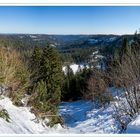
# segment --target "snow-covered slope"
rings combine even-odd
[[[44,127],[40,121],[40,123],[34,122],[35,118],[34,114],[32,114],[29,110],[29,108],[25,107],[17,107],[13,105],[9,98],[5,97],[2,98],[4,99],[0,99],[0,104],[1,108],[6,109],[8,113],[10,118],[10,122],[5,121],[3,118],[0,118],[0,134],[40,134],[45,133],[43,134],[54,133],[63,133],[67,130],[65,130],[59,125],[58,125],[55,127],[54,128]]]
[[[29,110],[29,108],[25,107],[17,107],[13,105],[9,98],[5,97],[4,96],[1,100],[0,98],[0,104],[1,108],[6,109],[10,117],[10,122],[5,121],[3,118],[0,118],[0,123],[1,125],[0,130],[0,134],[83,134],[88,133],[93,134],[106,133],[110,134],[111,133],[118,133],[117,125],[112,117],[112,114],[113,110],[111,105],[107,106],[104,110],[104,108],[98,109],[96,105],[94,103],[87,101],[82,100],[74,102],[64,102],[60,104],[59,111],[60,115],[64,117],[66,126],[63,129],[59,124],[52,128],[47,127],[43,126],[43,122],[37,123],[35,120],[35,116]]]
[[[140,134],[140,115],[138,115],[133,121],[128,124],[127,129],[127,133],[134,134],[135,133],[136,134]]]
[[[112,116],[113,112],[113,107],[114,106],[110,105],[105,108],[97,108],[97,105],[91,102],[81,100],[81,101],[72,102],[68,103],[66,102],[61,104],[59,110],[60,114],[64,117],[65,122],[69,130],[69,133],[87,133],[98,134],[100,133],[105,134],[117,133],[119,132],[117,123],[115,121]]]

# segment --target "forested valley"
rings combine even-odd
[[[140,104],[140,87],[139,83],[140,77],[140,33],[138,31],[133,35],[54,35],[24,34],[1,34],[0,37],[0,122],[4,127],[8,127],[10,133],[50,133],[56,132],[61,133],[133,133],[136,127],[131,124],[136,118],[139,118]],[[24,122],[25,128],[18,126],[21,130],[21,132],[17,130],[11,131],[9,128],[17,125],[14,114],[18,113],[24,117],[19,121]],[[35,129],[35,127],[40,127],[41,129]],[[0,130],[2,132],[3,127]]]

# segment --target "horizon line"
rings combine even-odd
[[[77,34],[73,33],[74,34],[70,33],[69,34],[67,33],[68,34],[63,33],[65,34],[61,33],[53,33],[55,34],[51,33],[0,33],[0,35],[74,35],[72,36],[77,35],[116,35],[120,36],[127,35],[133,35],[136,33],[126,33],[122,34],[112,33],[92,33],[94,34],[88,33],[90,34],[86,33],[78,33],[80,34],[76,33]]]

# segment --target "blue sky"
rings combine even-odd
[[[139,7],[133,6],[126,7],[122,6],[119,7],[115,6],[78,6],[45,6],[16,6],[18,7],[13,6],[9,6],[5,7],[6,6],[0,6],[0,33],[36,33],[41,34],[39,33],[48,34],[133,34],[136,30],[140,28],[140,5]]]

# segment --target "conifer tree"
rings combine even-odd
[[[66,73],[64,82],[62,92],[62,100],[65,101],[73,101],[78,100],[84,97],[83,96],[83,95],[86,90],[87,86],[87,81],[89,78],[91,74],[92,73],[90,69],[84,68],[84,69],[77,72],[78,73],[73,74],[72,70],[68,65],[67,69],[69,69],[69,73]]]
[[[119,48],[116,48],[114,52],[114,54],[113,58],[114,64],[113,62],[114,66],[121,62],[122,62],[123,58],[124,60],[129,54],[130,56],[131,50],[131,49],[128,43],[128,39],[126,38],[124,38],[122,44],[123,45]]]
[[[71,69],[69,65],[67,65],[65,71],[64,80],[62,90],[62,100],[68,100],[71,96],[71,83],[74,76],[73,70]]]
[[[124,54],[128,54],[130,52],[130,48],[128,44],[128,39],[126,38],[124,38],[121,49],[121,58]]]
[[[50,118],[50,122],[49,125],[52,126],[58,121],[58,116],[57,114],[58,106],[60,102],[61,95],[61,91],[62,73],[62,68],[60,58],[56,50],[53,48],[49,46],[45,48],[44,48],[41,50],[35,49],[31,58],[32,73],[34,73],[31,76],[31,91],[32,95],[29,101],[29,105],[31,102],[32,109],[36,115],[36,116],[40,116],[41,119],[46,119],[44,118],[48,117]]]
[[[137,33],[137,30],[136,33],[134,35],[133,41],[131,45],[132,50],[131,48],[132,52],[134,52],[136,54],[138,52],[140,52],[140,33]]]
[[[53,99],[57,99],[55,101],[55,103],[57,107],[60,101],[60,97],[61,95],[60,91],[62,76],[62,67],[61,65],[59,56],[55,49],[49,46],[49,47],[43,49],[43,53],[42,56],[43,56],[41,60],[40,73],[41,74],[40,77],[46,84],[47,91],[48,95],[48,97],[56,97]],[[52,99],[52,103],[54,103],[53,101]]]
[[[41,48],[37,47],[35,47],[33,52],[31,58],[30,57],[29,69],[31,73],[31,77],[30,78],[32,82],[36,82],[37,79],[39,75],[39,71],[41,58],[42,56],[42,52]]]
[[[70,77],[71,79],[74,75],[72,68],[68,65],[67,64],[65,72],[67,76],[67,77],[70,81]]]
[[[30,67],[30,68],[34,68],[32,69],[37,68],[38,68],[39,64],[40,66],[41,54],[41,48],[37,47],[35,47],[33,53],[31,57],[31,61],[33,61],[29,64],[31,64]]]

